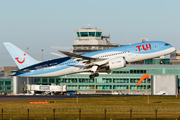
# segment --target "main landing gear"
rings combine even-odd
[[[99,75],[99,73],[93,73],[88,77],[91,78],[98,77]]]

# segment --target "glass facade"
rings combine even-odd
[[[168,64],[166,65],[170,64],[170,59],[149,59],[147,60],[146,61],[145,59],[144,64]]]
[[[6,79],[0,78],[0,92],[12,92],[13,90],[13,86],[12,79]]]
[[[101,37],[102,32],[96,32],[96,37]]]
[[[80,32],[81,37],[88,37],[88,32]]]
[[[77,31],[77,36],[80,37],[79,31],[78,33]]]
[[[102,33],[103,32],[75,32],[77,33],[77,37],[101,37]]]
[[[35,81],[36,84],[49,84],[54,83],[58,85],[67,85],[67,90],[69,91],[82,90],[129,90],[151,90],[151,75],[179,75],[178,77],[178,81],[179,87],[180,89],[180,81],[179,83],[180,77],[180,67],[175,66],[171,65],[131,65],[124,68],[119,69],[111,70],[110,74],[100,74],[99,77],[95,77],[94,79],[90,79],[89,76],[89,74],[75,74],[57,77],[51,78],[36,78]],[[137,83],[144,74],[149,74],[150,78],[146,79],[137,87],[136,85]]]
[[[89,37],[95,37],[95,32],[89,32]]]

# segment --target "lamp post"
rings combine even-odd
[[[45,50],[41,49],[42,53],[42,62],[43,60],[43,51]]]
[[[31,48],[27,47],[27,53],[29,53],[29,49]]]
[[[29,77],[27,77],[27,95],[29,92],[28,86],[29,84]],[[29,49],[31,48],[27,47],[27,53],[29,53]]]

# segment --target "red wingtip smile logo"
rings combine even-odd
[[[21,64],[25,62],[25,58],[24,57],[23,61],[19,61],[19,57],[14,58],[18,61],[17,62]],[[26,56],[26,54],[23,55]]]

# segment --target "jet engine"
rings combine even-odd
[[[108,63],[109,69],[116,69],[126,67],[126,62],[125,57],[118,57],[114,58],[110,60],[109,61]]]

